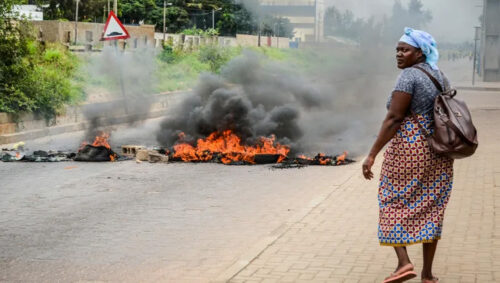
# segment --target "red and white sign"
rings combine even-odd
[[[114,13],[113,11],[110,11],[108,18],[104,27],[104,31],[101,40],[110,40],[125,39],[130,38],[130,36],[128,32],[122,24]]]

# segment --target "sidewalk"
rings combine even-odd
[[[459,81],[461,82],[456,82],[454,86],[457,90],[462,90],[483,91],[487,91],[500,92],[500,82],[486,82],[476,81],[473,85],[471,81]]]
[[[377,201],[377,181],[366,181],[362,178],[359,164],[352,168],[350,178],[342,184],[330,190],[323,200],[311,206],[303,216],[289,221],[286,229],[256,245],[255,250],[244,257],[218,279],[223,281],[236,282],[380,282],[393,271],[397,263],[395,254],[392,248],[379,246],[377,239],[378,208]],[[500,105],[494,105],[486,100],[473,109],[473,115],[480,134],[480,146],[476,154],[471,158],[456,161],[453,193],[445,215],[443,237],[439,244],[435,259],[435,274],[444,282],[500,282],[500,154],[498,125],[500,121]],[[421,245],[409,246],[409,253],[418,274],[422,265]],[[374,173],[379,172],[382,157],[379,155]],[[497,103],[499,94],[491,93],[490,100]],[[421,282],[418,277],[408,282]],[[473,92],[468,99],[474,99]]]

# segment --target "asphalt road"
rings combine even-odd
[[[85,280],[124,281],[151,281],[162,280],[203,282],[214,278],[261,238],[276,229],[299,208],[323,191],[345,180],[344,172],[354,166],[327,168],[313,167],[290,170],[271,170],[269,166],[227,166],[212,164],[154,164],[127,161],[111,163],[0,163],[0,281],[28,281],[63,282]]]

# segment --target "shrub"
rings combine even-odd
[[[203,34],[203,30],[201,29],[196,28],[196,25],[195,27],[186,29],[184,29],[181,33],[185,35],[199,35]]]
[[[64,110],[64,104],[75,102],[82,98],[82,90],[73,80],[78,63],[77,58],[59,45],[46,45],[36,41],[32,25],[26,20],[13,20],[11,13],[14,0],[5,0],[0,3],[0,58],[2,58],[0,62],[0,112],[4,112],[17,114],[22,111],[37,112],[49,119]]]
[[[222,66],[226,65],[229,61],[231,59],[242,52],[240,48],[223,48],[209,45],[201,47],[199,55],[199,59],[201,62],[208,63],[211,71],[215,73],[219,73]]]
[[[163,50],[162,51],[159,55],[159,59],[164,62],[168,63],[172,63],[176,60],[177,56],[175,55],[174,50],[170,45],[165,45]]]

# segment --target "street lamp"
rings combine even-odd
[[[164,0],[163,11],[163,44],[165,44],[166,30],[166,8],[167,6],[171,6],[174,4],[170,3],[167,3],[167,0]]]
[[[221,8],[217,8],[219,9],[212,9],[212,29],[215,29],[215,11],[219,11],[223,9]]]

